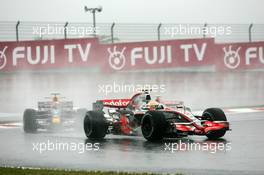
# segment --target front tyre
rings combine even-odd
[[[166,126],[166,121],[164,113],[160,111],[149,111],[143,116],[141,126],[142,133],[145,139],[146,139],[153,142],[155,141],[159,141],[163,139],[165,134]]]
[[[84,130],[87,137],[91,139],[100,139],[104,138],[107,132],[108,128],[108,124],[104,116],[104,112],[102,111],[88,111],[85,116],[84,121]]]
[[[37,130],[36,114],[36,111],[33,109],[27,109],[24,111],[23,118],[23,126],[24,132],[29,133],[35,133]]]
[[[226,116],[223,110],[219,108],[209,108],[205,110],[202,115],[204,117],[208,120],[211,121],[227,121]],[[214,130],[209,132],[205,135],[210,139],[216,139],[220,138],[224,136],[226,132],[226,130]]]

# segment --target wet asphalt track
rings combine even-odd
[[[264,113],[246,113],[242,114],[228,114],[228,119],[231,123],[232,131],[227,133],[223,140],[209,141],[204,137],[194,136],[181,139],[166,140],[161,143],[148,143],[143,137],[117,136],[108,135],[103,141],[95,141],[87,140],[82,131],[71,130],[54,133],[42,131],[37,134],[25,134],[21,128],[0,129],[0,166],[16,166],[96,170],[167,172],[171,173],[180,172],[191,174],[264,174],[264,142],[262,138],[264,121]],[[186,101],[188,105],[196,109],[202,109],[210,106],[224,106],[222,107],[257,105],[263,104],[264,95],[263,90],[264,84],[263,73],[254,72],[250,73],[216,74],[199,73],[201,74],[186,73],[172,74],[168,73],[147,75],[133,75],[119,76],[115,75],[105,76],[88,76],[57,74],[41,74],[1,75],[0,94],[0,113],[22,113],[16,118],[21,121],[23,108],[34,106],[38,100],[52,91],[58,91],[76,102],[78,106],[85,107],[99,97],[103,98],[107,95],[98,92],[98,85],[110,83],[114,80],[118,82],[129,83],[150,83],[165,84],[167,88],[163,96]],[[100,149],[83,151],[80,149],[67,151],[59,150],[41,151],[34,149],[33,143],[64,143],[69,144],[74,143],[79,145],[88,144],[93,144],[93,149]],[[189,144],[208,145],[212,147],[207,150],[188,150],[184,149],[172,152],[167,149],[166,145],[179,144],[182,143]],[[231,150],[222,149],[221,145],[229,145]],[[120,93],[120,97],[126,97],[127,93]],[[110,98],[117,95],[113,93],[109,93]],[[220,145],[221,149],[215,149],[215,145]]]
[[[230,114],[228,118],[231,123],[232,131],[227,133],[223,140],[211,141],[207,140],[206,137],[192,136],[188,138],[166,140],[160,143],[151,143],[146,141],[140,136],[118,136],[108,135],[103,141],[94,141],[86,139],[82,132],[74,131],[66,131],[55,133],[41,132],[37,134],[24,134],[21,128],[0,129],[0,136],[1,140],[0,149],[0,165],[35,167],[40,167],[94,170],[135,171],[164,172],[172,173],[177,172],[183,172],[189,174],[264,174],[264,169],[263,165],[264,157],[264,142],[261,135],[264,122],[264,113],[249,113],[245,114]],[[42,154],[39,149],[34,148],[33,144],[39,143],[62,143],[91,144],[98,143],[99,150],[95,147],[96,151],[87,149],[85,152],[81,149],[63,150],[54,150],[44,151],[42,146]],[[207,150],[187,150],[183,147],[173,152],[164,146],[175,143],[186,143],[210,144],[211,148]],[[220,146],[216,150],[213,144],[224,145],[230,144],[231,150],[223,150]]]

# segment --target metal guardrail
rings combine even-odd
[[[150,24],[116,23],[98,23],[96,31],[97,36],[102,43],[116,43],[125,42],[148,41],[162,40],[179,39],[201,38],[214,37],[217,43],[234,42],[243,42],[264,41],[264,24],[188,24]],[[17,41],[36,40],[59,39],[94,37],[92,23],[82,23],[60,22],[33,22],[15,21],[17,22],[0,21],[0,41]],[[175,32],[174,28],[179,29],[179,26],[185,26],[187,29],[198,28],[205,30],[209,28],[214,28],[219,27],[230,28],[231,32],[230,34],[212,36],[211,34],[201,33],[175,33],[174,34],[168,33],[169,29]],[[48,26],[54,32],[47,33]],[[35,32],[39,30],[39,33]]]

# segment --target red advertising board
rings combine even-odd
[[[156,41],[143,42],[129,43],[125,43],[106,45],[101,48],[104,56],[101,56],[106,60],[105,69],[115,71],[129,71],[134,70],[153,69],[174,68],[187,67],[204,66],[213,64],[213,57],[212,52],[214,45],[214,39],[190,39],[186,40],[178,40]]]
[[[64,69],[73,68],[83,68],[88,70],[96,68],[102,71],[112,72],[115,71],[126,71],[177,68],[192,68],[204,66],[214,66],[218,71],[253,69],[264,69],[264,42],[215,44],[214,38],[198,39],[172,40],[160,41],[153,41],[126,43],[110,44],[100,44],[97,38],[87,38],[84,39],[50,40],[15,42],[0,42],[0,72],[6,72],[26,70]]]
[[[264,67],[264,42],[254,42],[250,43],[242,43],[222,44],[218,44],[214,47],[216,47],[215,52],[216,57],[215,62],[217,69],[221,71],[232,70],[257,69],[263,69]]]
[[[0,71],[7,71],[30,70],[53,69],[65,68],[88,67],[97,65],[96,59],[97,55],[96,52],[99,46],[98,43],[98,39],[71,39],[67,40],[56,40],[36,41],[14,42],[0,42]]]

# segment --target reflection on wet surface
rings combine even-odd
[[[116,136],[111,135],[107,139],[95,140],[86,139],[84,143],[99,143],[100,149],[105,150],[103,149],[110,150],[119,150],[124,152],[133,151],[138,151],[147,153],[158,152],[176,153],[182,151],[182,152],[195,151],[199,151],[206,152],[215,153],[219,151],[227,151],[224,147],[228,144],[231,145],[231,143],[223,138],[216,140],[209,140],[204,137],[202,138],[190,138],[186,137],[186,138],[165,139],[159,142],[151,142],[147,141],[142,137],[138,136],[134,137],[124,136]],[[228,152],[230,150],[230,146],[229,147]]]

